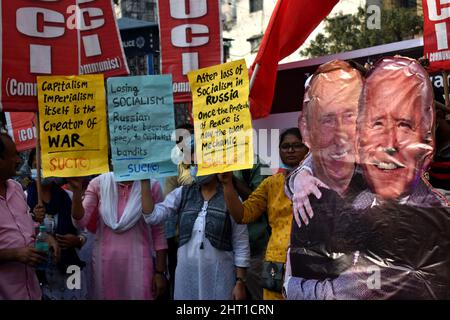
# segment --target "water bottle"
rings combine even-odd
[[[46,228],[46,232],[53,235],[55,232],[55,221],[53,217],[53,215],[46,214],[44,219],[43,224],[44,224]]]
[[[41,225],[39,228],[39,233],[37,234],[35,244],[35,248],[46,253],[48,257],[49,255],[48,234],[47,234],[45,225]],[[37,270],[45,270],[48,262],[39,263],[36,267]]]
[[[34,234],[38,234],[39,232],[40,223],[38,222],[34,222],[33,226]]]

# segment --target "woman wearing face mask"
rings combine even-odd
[[[292,218],[292,202],[285,196],[284,187],[285,176],[294,168],[297,167],[309,150],[302,142],[301,134],[298,128],[291,128],[284,131],[280,138],[279,151],[282,163],[282,167],[277,174],[265,179],[249,197],[245,202],[240,202],[232,181],[232,177],[230,173],[225,173],[218,176],[223,185],[226,203],[233,218],[239,223],[247,224],[256,220],[266,211],[268,215],[269,224],[272,230],[266,251],[265,260],[263,266],[262,278],[264,291],[264,300],[279,300],[283,299],[281,292],[282,286],[282,277],[289,241]]]
[[[245,270],[249,265],[249,250],[248,234],[246,226],[237,224],[229,214],[224,198],[224,191],[215,174],[203,176],[196,176],[197,166],[191,166],[191,175],[194,180],[192,185],[180,187],[169,193],[164,201],[154,205],[150,198],[146,198],[143,202],[143,211],[146,222],[150,224],[157,224],[162,222],[170,216],[178,216],[179,241],[178,258],[175,274],[175,281],[174,300],[227,300],[231,299],[240,300],[245,299]],[[149,183],[145,183],[142,187],[148,190],[150,188]]]
[[[42,190],[42,198],[45,209],[45,216],[34,216],[35,221],[42,223],[46,226],[46,232],[55,236],[59,246],[61,248],[60,259],[57,264],[50,264],[45,271],[45,275],[38,273],[42,286],[43,294],[44,299],[58,300],[63,299],[84,299],[86,294],[86,290],[71,290],[67,289],[66,281],[68,275],[66,271],[69,266],[74,265],[83,268],[85,263],[79,259],[78,250],[82,247],[86,240],[86,235],[80,232],[73,226],[71,218],[71,208],[72,202],[69,194],[58,185],[59,178],[45,178],[41,180]],[[26,192],[28,206],[33,209],[37,206],[38,201],[36,181],[37,176],[36,163],[36,153],[35,149],[29,154],[28,164],[31,168],[31,176],[34,181],[29,185]]]

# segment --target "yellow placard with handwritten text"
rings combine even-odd
[[[108,160],[108,150],[107,127],[104,82],[103,75],[85,75],[81,76],[37,76],[41,152],[43,175],[47,177],[66,177],[85,176],[104,173],[109,171]]]
[[[196,160],[198,164],[198,176],[204,175],[251,168],[253,164],[253,134],[250,111],[248,102],[249,90],[248,71],[244,60],[240,60],[198,70],[188,73],[188,77],[192,92],[196,150]]]

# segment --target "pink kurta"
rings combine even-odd
[[[114,233],[104,222],[99,213],[100,207],[100,180],[99,176],[91,181],[86,191],[83,203],[85,214],[82,219],[74,222],[79,227],[85,227],[94,218],[96,222],[94,246],[92,255],[93,271],[93,299],[143,299],[150,300],[154,298],[152,291],[153,267],[153,253],[158,250],[167,249],[167,245],[165,237],[163,224],[151,227],[145,223],[144,218],[140,219],[135,226],[122,233]],[[132,184],[128,185],[118,183],[118,222],[122,215],[131,192]],[[152,196],[154,203],[163,201],[160,184],[152,180]]]
[[[34,246],[34,224],[30,215],[28,214],[29,210],[21,185],[12,180],[8,180],[7,185],[6,198],[0,197],[0,249],[14,249],[29,246]],[[20,262],[12,262],[0,262],[0,300],[26,300],[31,299],[36,300],[41,299],[41,292],[34,268]]]

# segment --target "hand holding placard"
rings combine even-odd
[[[244,59],[233,62],[194,71],[188,74],[192,90],[197,159],[199,167],[199,175],[209,174],[251,168],[253,164],[253,133],[248,102],[248,77]]]

